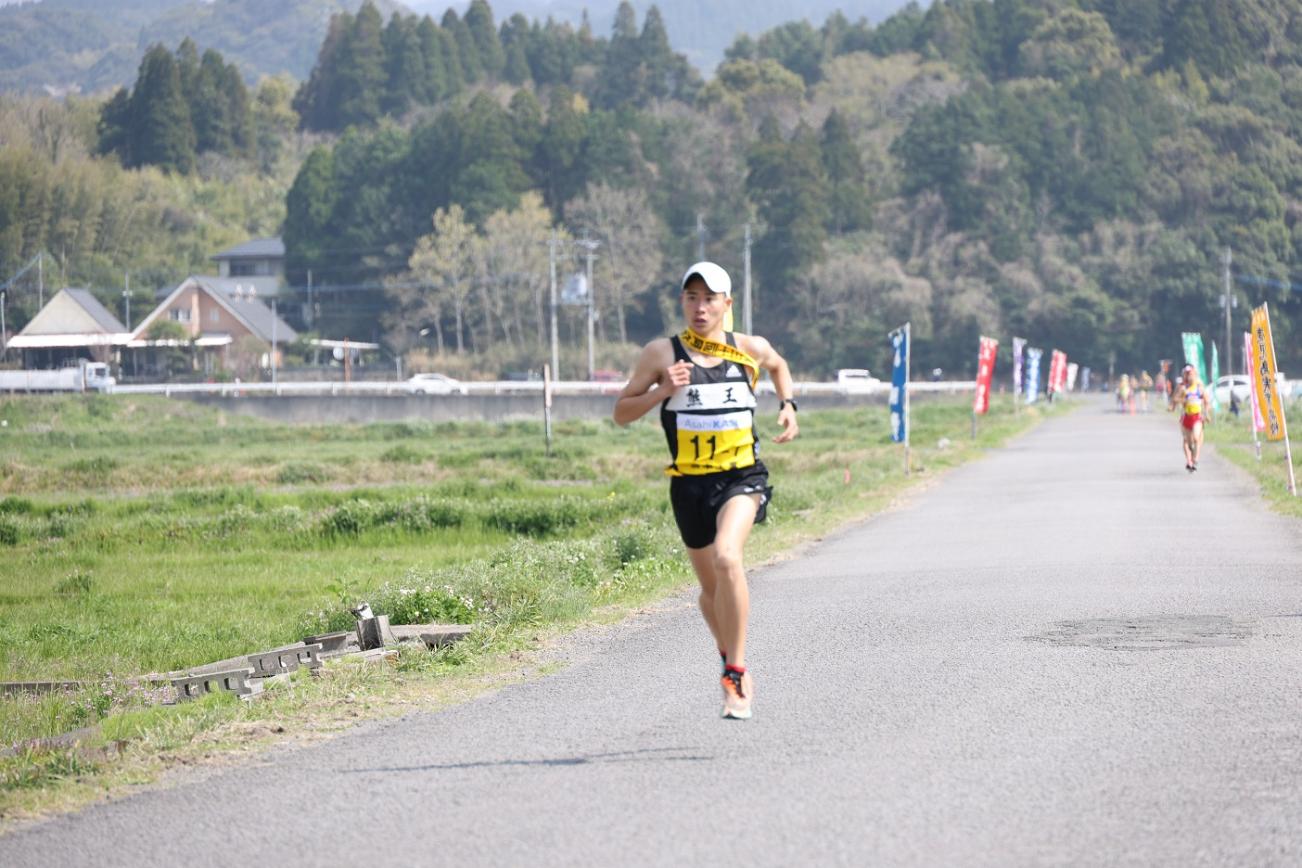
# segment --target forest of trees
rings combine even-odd
[[[1271,302],[1284,370],[1301,363],[1302,292],[1292,288],[1302,240],[1302,9],[1281,0],[937,0],[924,10],[914,3],[877,25],[833,15],[820,28],[801,21],[737,39],[708,81],[671,48],[658,11],[638,17],[625,2],[609,35],[515,16],[499,24],[486,0],[474,0],[463,15],[384,17],[371,3],[332,19],[310,75],[287,105],[244,95],[250,119],[195,108],[197,99],[239,102],[220,88],[231,67],[194,49],[150,51],[134,88],[103,105],[98,133],[77,133],[126,166],[152,164],[199,185],[217,182],[216,154],[279,191],[292,293],[313,285],[312,328],[328,334],[381,339],[397,352],[426,349],[487,373],[537,365],[543,356],[548,245],[555,237],[562,277],[580,268],[575,240],[597,242],[595,287],[601,339],[616,360],[674,323],[673,277],[699,250],[739,274],[745,231],[754,239],[755,329],[774,338],[806,373],[883,363],[885,331],[911,319],[918,366],[971,371],[979,333],[1025,336],[1098,368],[1152,367],[1159,357],[1178,357],[1180,330],[1221,336],[1221,254],[1230,247],[1242,300]],[[13,272],[35,249],[21,199],[7,198],[6,156],[0,160],[0,268]],[[132,252],[119,244],[70,261],[69,271],[129,261]],[[261,153],[276,137],[295,143],[269,162]],[[575,344],[582,329],[567,318],[564,338]],[[31,165],[49,160],[33,145]],[[64,172],[44,169],[56,187]]]

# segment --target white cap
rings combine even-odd
[[[699,276],[711,292],[719,293],[731,297],[731,281],[727,273],[721,266],[709,261],[701,261],[689,267],[685,273],[681,282],[681,288],[685,288],[690,279],[694,276]]]

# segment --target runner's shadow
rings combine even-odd
[[[645,762],[709,762],[714,760],[713,756],[682,753],[683,748],[655,748],[630,751],[621,751],[570,757],[531,759],[515,759],[438,764],[415,766],[350,769],[345,773],[396,772],[413,772],[443,770],[463,770],[502,767],[563,767],[602,764]],[[679,755],[665,755],[672,753]]]

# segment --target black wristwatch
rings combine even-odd
[[[779,403],[779,413],[783,408],[784,406],[789,404],[794,411],[798,412],[798,404],[792,399],[781,399]]]

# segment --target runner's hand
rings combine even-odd
[[[668,386],[674,389],[690,384],[693,365],[687,361],[680,361],[670,366],[666,370],[666,378]]]
[[[783,443],[791,441],[798,435],[799,429],[797,418],[797,411],[787,403],[779,412],[778,420],[784,431],[772,439],[774,443]]]

